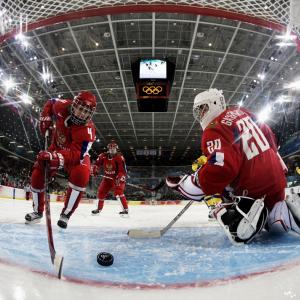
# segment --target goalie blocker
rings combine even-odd
[[[255,200],[255,199],[247,197],[234,197],[232,203],[223,203],[216,205],[218,206],[211,211],[213,215],[221,226],[232,243],[237,244],[244,243],[248,243],[258,234],[259,234],[266,224],[268,216],[268,211],[264,204],[264,198]],[[175,177],[167,177],[166,182],[167,186],[177,191],[186,198],[192,200],[200,202],[204,200],[204,194],[197,180],[197,171],[193,174]]]

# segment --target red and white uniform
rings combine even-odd
[[[284,200],[285,194],[286,181],[284,171],[277,153],[277,148],[274,135],[270,128],[265,124],[260,124],[256,122],[254,115],[242,108],[232,108],[226,110],[210,123],[203,132],[201,149],[208,158],[207,163],[200,169],[199,182],[205,194],[210,195],[223,192],[226,186],[232,186],[235,195],[243,195],[257,199],[265,196],[265,204],[270,211],[277,202]]]
[[[90,158],[88,152],[92,145],[95,139],[95,128],[93,122],[89,121],[86,125],[75,125],[70,120],[70,114],[72,100],[64,99],[50,99],[45,105],[40,117],[47,116],[51,116],[55,124],[55,127],[52,133],[52,139],[51,144],[48,149],[50,151],[56,151],[62,163],[64,170],[69,174],[69,187],[66,194],[65,203],[62,213],[69,217],[77,207],[82,195],[85,190],[89,180],[90,168]],[[32,174],[31,181],[32,190],[33,194],[34,208],[36,212],[42,213],[44,209],[44,172],[37,162],[35,163]]]
[[[98,205],[98,209],[101,211],[104,205],[104,200],[109,192],[109,191],[113,191],[116,198],[121,201],[121,203],[124,209],[128,209],[127,201],[124,192],[126,183],[125,182],[126,177],[127,173],[125,160],[122,154],[118,153],[113,156],[108,153],[101,153],[95,163],[96,168],[99,170],[103,167],[104,176],[105,176],[102,180],[99,186],[97,196],[99,200]]]

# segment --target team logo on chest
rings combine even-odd
[[[107,163],[105,166],[106,172],[108,174],[114,174],[115,172],[115,170],[113,170],[113,165],[111,163]]]

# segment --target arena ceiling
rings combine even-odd
[[[184,164],[189,163],[200,154],[200,144],[201,132],[199,124],[194,121],[192,113],[193,100],[196,94],[209,88],[222,89],[229,105],[241,104],[258,113],[266,104],[271,103],[274,110],[271,126],[280,126],[283,114],[294,111],[300,94],[285,87],[300,75],[300,59],[295,42],[282,46],[278,37],[282,32],[266,28],[241,21],[189,13],[150,12],[109,14],[64,21],[25,32],[21,38],[15,35],[7,39],[0,44],[1,113],[0,134],[0,147],[32,159],[37,151],[43,147],[43,140],[38,130],[37,123],[38,116],[46,100],[53,97],[71,98],[81,90],[91,90],[97,97],[97,108],[94,120],[97,130],[97,140],[93,147],[93,154],[99,153],[104,146],[113,138],[117,141],[129,164]],[[175,77],[169,100],[168,112],[152,113],[138,112],[134,85],[131,72],[131,62],[143,57],[167,58],[176,64]],[[293,102],[278,102],[279,96],[293,97]],[[16,84],[15,88],[8,90],[5,84],[11,78]],[[24,92],[33,103],[27,105],[22,102]],[[292,120],[291,132],[298,126]],[[278,110],[274,109],[278,103]]]

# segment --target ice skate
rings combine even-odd
[[[25,215],[25,224],[33,224],[40,223],[43,216],[43,214],[42,213],[32,212],[33,213],[29,213]]]
[[[96,209],[91,211],[92,216],[95,216],[100,214],[101,210],[100,209]]]
[[[68,221],[69,219],[66,215],[62,214],[61,216],[60,214],[60,219],[58,220],[57,225],[62,228],[65,229],[67,228]]]
[[[128,209],[123,209],[123,211],[119,212],[119,214],[121,217],[128,218],[129,216]]]
[[[211,210],[210,211],[208,215],[208,221],[211,222],[217,221],[213,214],[213,209]]]

